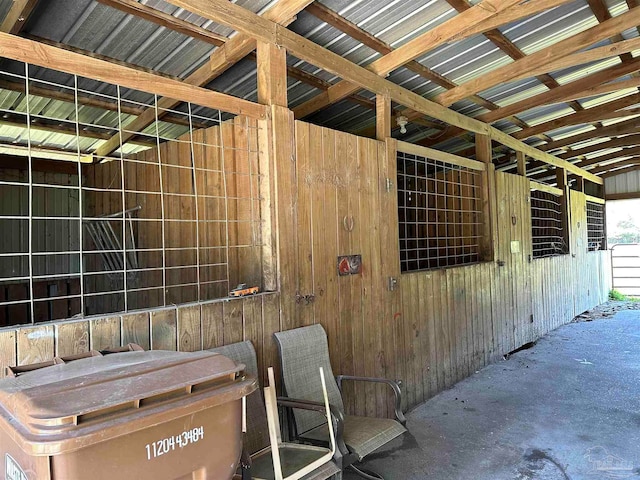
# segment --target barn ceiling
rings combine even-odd
[[[636,23],[562,58],[577,58],[562,65],[549,60],[529,76],[518,79],[510,77],[476,93],[455,99],[450,108],[466,115],[484,119],[506,133],[602,175],[612,172],[617,161],[626,161],[623,168],[633,167],[634,154],[627,153],[640,144],[632,134],[640,123],[640,97],[638,93],[640,64],[634,65],[640,46],[629,42],[640,37]],[[35,40],[88,53],[185,80],[200,68],[236,32],[161,0],[0,0],[1,29]],[[469,82],[485,79],[490,73],[637,8],[636,0],[577,0],[554,3],[560,5],[466,39],[444,44],[417,57],[414,61],[392,71],[386,79],[440,103],[444,93]],[[289,29],[359,65],[366,66],[417,37],[450,20],[480,2],[463,0],[416,0],[411,2],[394,0],[327,0],[312,2],[288,24]],[[375,94],[364,90],[301,118],[313,123],[366,136],[375,134]],[[469,156],[474,156],[472,135],[458,135],[441,122],[427,117],[411,119],[405,135],[395,128],[393,135],[403,140]],[[288,99],[293,111],[340,81],[335,75],[289,55]],[[205,85],[210,89],[257,102],[255,55],[249,55]],[[7,87],[0,91],[0,110],[19,109],[19,94]],[[279,1],[239,0],[235,3],[261,15]],[[495,150],[494,159],[502,169],[511,169],[512,155],[507,150]],[[183,134],[183,126],[168,121],[163,124],[168,137]],[[63,109],[62,100],[43,97],[43,108]],[[84,112],[91,123],[105,113],[87,106]],[[0,127],[0,138],[6,140],[17,133],[11,125]],[[48,132],[54,147],[65,143],[64,133]],[[574,83],[573,94],[552,96],[548,93]],[[98,147],[103,140],[95,137],[81,145],[86,152]],[[534,161],[529,172],[543,181],[546,174]],[[615,43],[623,54],[601,53]],[[179,25],[195,27],[187,34]],[[405,107],[393,104],[399,116]],[[40,78],[47,79],[47,72],[40,70]],[[5,60],[3,69],[12,68]],[[586,55],[591,49],[599,54]]]

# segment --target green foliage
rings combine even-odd
[[[609,245],[620,244],[625,244],[640,243],[640,228],[629,215],[628,219],[619,221],[609,234],[608,243]]]
[[[609,293],[609,299],[612,300],[621,301],[625,301],[629,299],[624,295],[618,291],[614,289],[612,289]]]

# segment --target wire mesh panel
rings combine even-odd
[[[160,99],[153,95],[51,70],[4,60],[0,80],[0,232],[0,326],[55,320],[76,316],[111,313],[224,297],[238,283],[262,286],[261,186],[265,184],[259,163],[258,136],[262,124],[256,120],[231,115],[192,104]]]
[[[455,165],[399,151],[397,155],[399,232],[401,271],[406,272],[454,266],[478,262],[480,258],[480,242],[483,232],[482,206],[479,199],[481,186],[481,172],[465,167]]]
[[[532,241],[534,258],[539,258],[568,253],[568,247],[565,240],[564,225],[562,215],[562,206],[560,197],[551,193],[532,189],[531,194]]]
[[[587,221],[588,251],[604,250],[606,248],[605,217],[605,211],[604,204],[600,204],[595,202],[586,201]]]

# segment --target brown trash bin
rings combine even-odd
[[[102,356],[96,356],[26,372],[16,377],[0,380],[0,480],[155,479],[182,480],[231,479],[237,468],[242,446],[242,398],[257,388],[256,378],[244,376],[243,368],[226,357],[210,352],[183,353],[160,351],[135,351]]]

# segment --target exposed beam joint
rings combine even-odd
[[[264,105],[275,105],[284,107],[288,107],[287,98],[287,73],[286,50],[272,43],[258,42],[257,47],[257,70],[258,102]]]
[[[497,141],[515,150],[522,151],[529,156],[570,170],[574,173],[586,176],[596,183],[602,182],[599,178],[579,169],[564,161],[531,147],[488,125],[432,102],[417,94],[395,84],[366,69],[359,66],[295,33],[249,11],[235,4],[222,0],[171,0],[171,2],[204,17],[231,27],[247,35],[251,35],[257,40],[276,44],[285,48],[293,55],[320,67],[351,82],[376,93],[388,96],[393,100],[414,110],[475,133],[487,134]]]

